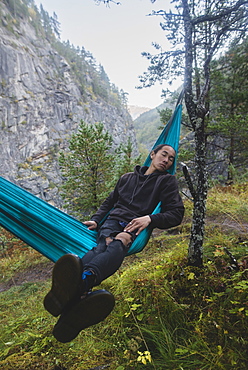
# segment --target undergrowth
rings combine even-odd
[[[248,348],[248,299],[248,259],[247,216],[247,186],[215,188],[209,192],[207,220],[204,247],[204,269],[199,269],[187,266],[187,251],[190,233],[190,213],[193,205],[186,203],[186,216],[182,226],[169,232],[155,233],[142,253],[128,257],[119,271],[103,283],[101,287],[111,291],[116,299],[116,305],[114,310],[105,321],[84,331],[70,343],[64,344],[57,342],[51,333],[57,319],[49,315],[43,308],[43,298],[50,286],[50,279],[42,281],[29,281],[18,285],[14,284],[16,276],[20,275],[31,266],[46,268],[47,263],[45,258],[1,229],[2,246],[0,262],[1,274],[0,286],[3,290],[0,294],[0,368],[7,370],[37,369],[52,370],[108,369],[113,370],[139,369],[176,370],[207,370],[226,369],[242,370],[247,368]],[[223,227],[226,223],[232,226],[235,221],[235,227]]]

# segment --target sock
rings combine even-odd
[[[96,277],[95,273],[91,270],[85,270],[87,271],[83,271],[82,275],[83,287],[83,293],[85,293],[89,291],[94,285]]]

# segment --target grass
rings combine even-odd
[[[235,221],[241,225],[248,222],[248,206],[247,202],[248,196],[248,188],[247,184],[241,184],[224,187],[216,187],[209,191],[208,198],[208,215],[216,218],[222,219],[227,217],[231,222],[231,220]]]
[[[182,370],[210,370],[223,369],[242,370],[247,368],[248,348],[248,299],[248,257],[247,216],[247,184],[225,188],[215,187],[209,191],[206,229],[204,247],[204,270],[188,267],[186,258],[190,231],[190,217],[192,205],[186,202],[186,215],[183,225],[172,233],[162,232],[151,238],[143,253],[128,257],[119,271],[103,283],[102,287],[112,292],[116,299],[116,307],[109,317],[101,323],[84,331],[70,343],[64,344],[57,342],[51,333],[56,320],[43,309],[42,301],[50,286],[50,279],[27,281],[19,285],[13,285],[0,293],[0,368],[5,370],[22,369],[66,370],[95,369],[125,370],[131,369]],[[49,268],[49,262],[44,257],[15,238],[5,231],[1,229],[2,247],[2,255],[0,259],[0,285],[13,281],[31,269],[37,269],[37,278],[41,270]],[[231,256],[237,260],[235,265]]]

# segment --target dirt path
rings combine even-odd
[[[49,262],[45,264],[43,263],[39,265],[33,266],[32,266],[26,270],[16,273],[9,281],[4,283],[0,283],[0,292],[2,292],[9,289],[14,286],[18,286],[28,282],[32,282],[43,281],[48,279],[51,278],[52,269],[54,264],[52,263],[54,262]]]
[[[240,236],[248,237],[248,223],[240,222],[236,220],[234,218],[226,217],[221,216],[223,217],[214,218],[206,217],[206,225],[213,225],[221,228],[222,232],[223,231],[229,232],[234,231]]]

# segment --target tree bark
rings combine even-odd
[[[194,48],[192,47],[194,31],[190,15],[188,1],[186,0],[182,0],[183,8],[183,13],[185,36],[185,77],[184,81],[185,95],[185,103],[195,135],[195,160],[196,184],[194,190],[191,194],[193,198],[194,204],[193,217],[192,222],[191,235],[188,252],[188,264],[193,266],[202,267],[203,263],[203,245],[204,229],[206,208],[207,188],[205,157],[205,126],[204,119],[206,111],[202,104],[204,101],[204,96],[202,96],[198,103],[194,102],[192,82],[193,78],[193,52]]]
[[[195,132],[195,167],[197,182],[195,193],[193,198],[194,204],[193,217],[192,222],[191,235],[188,252],[188,265],[202,267],[203,263],[203,242],[204,236],[205,216],[206,210],[207,188],[206,164],[205,161],[205,141],[204,122],[204,118],[199,118],[196,125]]]

